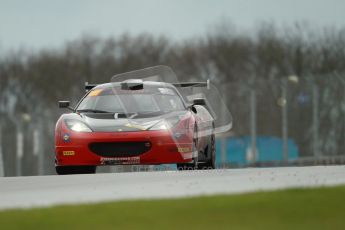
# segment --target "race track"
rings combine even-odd
[[[17,177],[0,178],[0,209],[19,208],[25,208],[65,204],[98,202],[112,200],[121,200],[151,198],[164,198],[231,193],[239,193],[297,187],[329,186],[332,185],[345,184],[345,166],[315,166],[313,167],[293,167],[271,168],[255,168],[197,171],[176,171],[121,173],[86,175],[52,176]]]

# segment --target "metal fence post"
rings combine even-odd
[[[227,146],[226,148],[227,142],[227,138],[223,135],[221,138],[221,160],[220,158],[221,162],[221,167],[225,167],[225,166],[227,162]]]
[[[3,160],[2,145],[2,124],[0,121],[0,177],[4,177],[4,165]]]
[[[22,167],[23,149],[24,139],[22,129],[17,124],[17,128],[16,143],[17,141],[16,148],[16,176],[21,176],[22,174]]]
[[[37,158],[37,174],[39,175],[43,175],[43,157],[41,145],[42,145],[40,139],[41,141],[40,132],[36,127],[33,132],[33,154],[35,158],[36,160]]]
[[[320,157],[319,144],[319,113],[318,115],[319,109],[319,93],[317,85],[314,82],[312,90],[312,94],[313,100],[312,98],[313,108],[313,148],[314,156],[316,157]]]
[[[282,108],[282,133],[283,145],[282,149],[283,155],[283,162],[285,162],[285,164],[288,160],[288,119],[287,108],[288,104],[287,99],[287,79],[283,79],[282,90],[282,101],[283,99]]]
[[[225,168],[227,163],[229,163],[227,157],[227,142],[228,138],[223,134],[220,139],[220,157],[221,167],[224,168]],[[226,87],[228,86],[224,84],[222,90],[223,88],[223,92],[227,92],[228,88]],[[228,101],[227,94],[224,98],[224,102],[226,106]]]
[[[21,176],[22,174],[22,161],[24,153],[23,151],[24,143],[24,137],[21,125],[17,125],[17,128],[16,143],[17,141],[16,146],[16,176]]]
[[[257,144],[255,143],[257,142],[256,137],[256,115],[256,93],[255,89],[251,89],[250,96],[250,117],[251,135],[251,153],[253,157],[252,162],[252,163],[256,163],[258,159],[256,148]]]

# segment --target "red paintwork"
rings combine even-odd
[[[135,162],[134,164],[158,164],[181,163],[192,162],[192,152],[181,153],[177,151],[179,147],[192,149],[194,126],[195,122],[195,117],[191,115],[180,121],[178,125],[172,130],[168,131],[165,130],[153,131],[121,132],[76,132],[69,129],[64,122],[64,115],[62,115],[58,121],[56,126],[55,135],[56,166],[89,165],[94,165],[96,166],[103,165],[102,160],[103,157],[97,155],[89,150],[88,145],[93,142],[107,142],[150,141],[152,146],[150,150],[140,156],[140,162]],[[181,137],[177,140],[173,140],[172,133],[181,132],[186,134]],[[70,135],[70,141],[66,143],[63,139],[63,135],[67,133]],[[74,151],[75,155],[63,155],[63,151]],[[132,164],[134,163],[125,161],[120,164]]]

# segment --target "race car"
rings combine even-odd
[[[58,175],[73,174],[96,173],[96,166],[113,165],[143,165],[176,164],[178,169],[183,170],[190,169],[215,169],[215,135],[214,131],[215,125],[213,116],[208,110],[205,98],[194,98],[191,102],[187,102],[178,89],[185,87],[207,87],[210,82],[171,83],[138,79],[133,78],[95,85],[86,85],[87,92],[75,107],[71,109],[69,101],[59,101],[59,108],[68,108],[72,112],[63,114],[56,123],[55,136],[55,167]]]

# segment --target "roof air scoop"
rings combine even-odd
[[[126,80],[122,82],[121,83],[121,89],[124,90],[142,90],[143,88],[143,80],[139,79],[128,79],[130,80]]]

